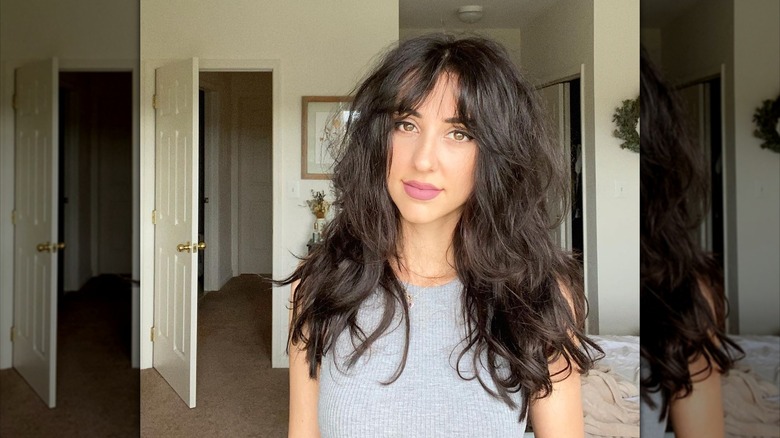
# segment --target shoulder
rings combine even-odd
[[[575,319],[579,319],[584,311],[585,301],[584,291],[582,290],[582,286],[574,284],[572,280],[560,277],[556,277],[559,295],[565,300],[568,305],[568,309]]]

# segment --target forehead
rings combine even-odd
[[[453,74],[443,73],[438,76],[430,87],[431,81],[426,81],[430,88],[428,91],[421,89],[420,84],[414,84],[402,88],[401,96],[399,100],[399,111],[417,110],[418,111],[423,109],[427,112],[431,111],[436,112],[446,112],[449,114],[455,114],[457,110],[459,94],[458,77]]]

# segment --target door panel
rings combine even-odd
[[[58,167],[58,66],[56,58],[26,65],[16,70],[15,84],[16,104],[15,147],[15,223],[14,287],[13,366],[50,408],[56,407],[56,392],[57,300],[57,229],[58,205],[57,201]]]
[[[155,205],[156,211],[155,244],[154,340],[153,365],[190,408],[196,406],[197,279],[198,179],[198,67],[197,58],[162,66],[156,70],[156,154]],[[177,245],[185,245],[180,251]]]

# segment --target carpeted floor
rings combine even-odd
[[[137,437],[139,433],[139,371],[130,367],[130,335],[131,299],[129,283],[115,276],[105,275],[91,279],[80,291],[66,294],[59,304],[58,322],[57,406],[50,410],[14,369],[0,371],[0,437]]]
[[[244,275],[231,279],[220,291],[207,293],[199,303],[198,318],[197,398],[197,407],[191,410],[153,368],[141,371],[141,437],[286,437],[287,431],[289,395],[287,369],[272,369],[270,356],[271,344],[271,289],[269,284],[256,275]]]

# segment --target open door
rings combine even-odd
[[[569,107],[569,82],[555,84],[542,88],[540,92],[544,102],[550,126],[554,138],[558,143],[567,163],[569,162],[571,155],[571,133]],[[559,246],[567,250],[572,250],[572,224],[571,209],[568,208],[566,216],[554,234],[554,239]],[[559,218],[564,210],[561,200],[550,201],[550,215],[554,218]],[[567,190],[572,197],[570,183]]]
[[[58,188],[58,64],[56,58],[26,65],[16,70],[15,84],[15,206],[13,218],[15,237],[14,262],[14,322],[11,335],[13,343],[13,366],[50,408],[56,406],[57,289],[57,251],[65,247],[58,240]]]
[[[205,248],[205,244],[198,242],[198,81],[198,61],[194,58],[160,67],[156,71],[155,107],[156,111],[156,145],[155,210],[152,215],[155,225],[155,247],[154,326],[152,330],[153,352],[153,365],[191,409],[196,406],[197,287],[197,251]]]

